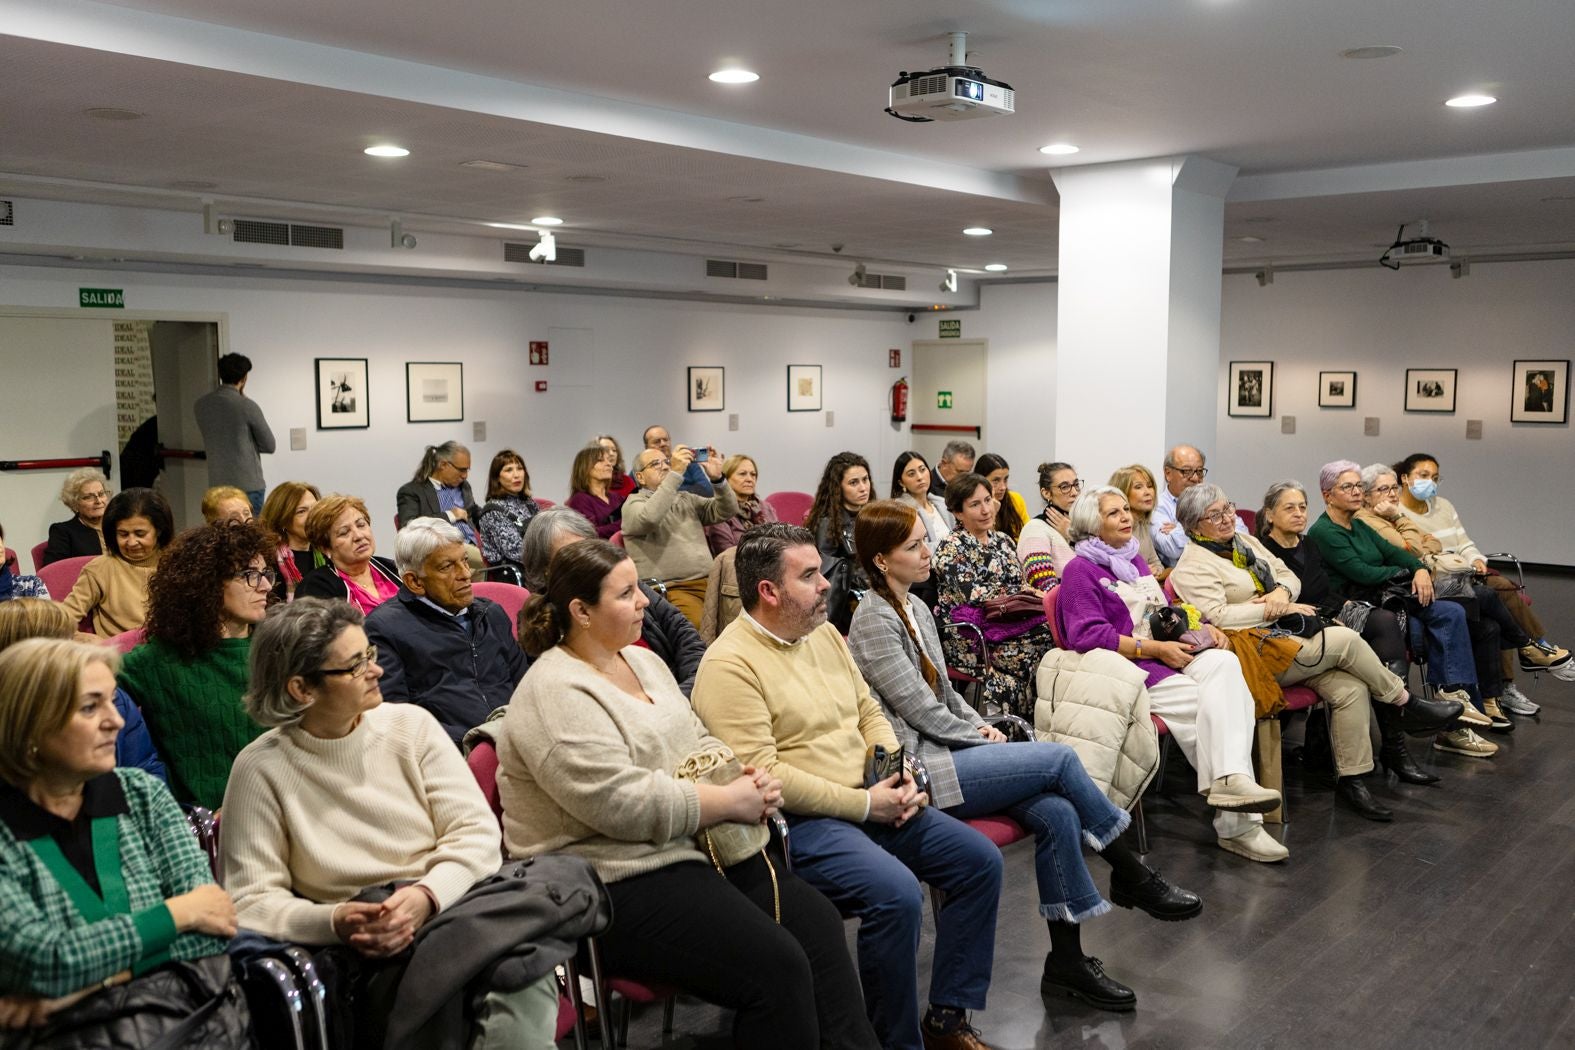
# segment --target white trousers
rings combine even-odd
[[[1205,794],[1217,778],[1239,773],[1255,780],[1251,755],[1255,724],[1255,704],[1235,655],[1227,649],[1209,649],[1197,655],[1185,669],[1148,688],[1151,712],[1164,720],[1177,745],[1197,772],[1198,791]],[[1262,815],[1217,810],[1213,825],[1219,838],[1237,838],[1262,822]]]

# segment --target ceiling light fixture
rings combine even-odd
[[[1004,272],[1009,268],[1005,263],[992,263],[985,265],[984,269],[988,272]]]
[[[1048,145],[1040,147],[1039,152],[1043,154],[1055,156],[1062,156],[1075,154],[1079,152],[1080,148],[1074,145],[1067,143],[1053,143]]]
[[[962,230],[964,235],[976,237],[990,236],[994,233],[991,228],[979,226],[972,226]]]
[[[1347,59],[1378,59],[1390,57],[1402,53],[1402,47],[1391,45],[1372,45],[1347,49],[1340,52],[1340,56]]]
[[[540,226],[555,226],[562,225],[564,220],[555,216],[544,215],[535,217],[531,221],[532,224]]]
[[[460,162],[459,166],[476,170],[500,173],[521,170],[527,167],[527,165],[481,159],[474,159]]]
[[[1247,235],[1236,238],[1240,243],[1249,244],[1257,244],[1264,243],[1264,238],[1253,235]]]
[[[565,176],[565,181],[584,184],[599,183],[606,181],[606,177],[593,174],[577,174],[573,175]]]
[[[484,225],[494,228],[538,232],[534,226],[522,224],[495,222],[488,222]]]
[[[852,286],[856,287],[861,286],[868,270],[863,262],[857,263],[853,272],[847,279],[848,283]]]
[[[402,221],[398,218],[391,218],[390,223],[390,248],[411,250],[417,247],[417,239],[412,235],[403,231]]]
[[[556,262],[556,255],[555,236],[549,231],[541,231],[538,244],[531,249],[528,258],[532,261],[540,261],[544,263]]]
[[[383,144],[366,147],[363,151],[366,155],[381,158],[400,158],[408,156],[411,152],[407,149],[393,144]]]
[[[130,121],[143,118],[144,114],[139,112],[127,109],[114,107],[96,107],[83,110],[84,115],[94,118],[113,121]]]
[[[760,79],[758,74],[752,71],[738,67],[728,67],[716,71],[710,74],[708,79],[714,82],[726,84],[743,84],[752,83]]]
[[[1498,100],[1494,96],[1483,94],[1467,94],[1447,99],[1444,104],[1451,108],[1477,108],[1493,104]]]
[[[939,287],[941,291],[951,293],[956,293],[958,289],[958,273],[956,269],[948,269],[944,278]]]

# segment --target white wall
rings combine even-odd
[[[1037,498],[1036,468],[1039,463],[1056,457],[1054,418],[1056,391],[1056,349],[1057,339],[1056,284],[1050,283],[1011,285],[983,285],[980,312],[962,314],[964,337],[988,339],[986,449],[1006,457],[1012,468],[1011,486],[1025,496],[1031,515],[1043,505]]]
[[[374,516],[380,551],[391,553],[395,489],[410,478],[425,445],[456,437],[473,449],[473,483],[480,489],[492,454],[508,445],[523,452],[537,494],[562,502],[572,454],[597,431],[614,433],[631,456],[647,423],[662,422],[680,443],[712,442],[724,454],[738,449],[758,457],[763,490],[813,490],[826,458],[844,447],[889,466],[907,436],[889,423],[887,350],[905,345],[914,332],[901,315],[718,306],[675,302],[301,281],[0,267],[0,307],[63,307],[74,303],[78,286],[123,287],[129,312],[228,315],[228,350],[246,354],[255,362],[247,393],[264,408],[281,450],[263,461],[269,483],[296,478],[364,496]],[[320,432],[315,427],[313,357],[368,357],[371,428]],[[466,422],[451,424],[410,424],[405,421],[405,361],[463,361]],[[786,413],[786,366],[790,363],[824,364],[824,409],[834,413],[835,427],[827,428],[825,413]],[[689,414],[685,411],[685,366],[725,365],[727,413]],[[0,372],[11,384],[35,365],[20,352],[0,344]],[[550,367],[529,367],[526,342],[551,338],[558,329]],[[31,417],[28,445],[63,445],[68,434],[50,435],[47,419]],[[101,376],[75,360],[68,367],[108,389],[111,366],[106,358]],[[8,502],[21,492],[12,475],[0,473],[0,501]],[[289,429],[307,431],[306,450],[289,451]],[[471,441],[473,421],[487,422],[487,441]],[[24,548],[39,540],[15,532],[11,544]],[[740,431],[728,433],[728,413],[740,416]],[[532,391],[539,378],[549,381],[548,393]]]

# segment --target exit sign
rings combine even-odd
[[[83,308],[124,308],[124,295],[122,289],[79,288],[79,306]]]
[[[962,330],[961,325],[961,319],[943,319],[939,321],[939,338],[960,338]]]
[[[953,391],[937,391],[937,409],[953,409]]]

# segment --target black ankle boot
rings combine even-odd
[[[1401,782],[1422,785],[1437,783],[1441,778],[1421,769],[1409,753],[1406,745],[1402,713],[1392,705],[1374,703],[1373,708],[1378,719],[1381,735],[1381,746],[1378,757],[1382,768],[1395,774]],[[1407,706],[1417,700],[1414,696]]]
[[[1041,982],[1041,995],[1057,995],[1081,1000],[1097,1008],[1117,1012],[1131,1011],[1135,1008],[1136,996],[1132,989],[1109,977],[1104,971],[1100,959],[1084,956],[1068,963],[1060,961],[1053,952],[1047,959]]]
[[[1394,813],[1381,805],[1374,799],[1365,783],[1360,776],[1347,776],[1338,778],[1335,795],[1366,819],[1379,822],[1390,822]]]
[[[1407,734],[1421,736],[1434,734],[1445,729],[1457,719],[1464,710],[1463,705],[1457,701],[1435,701],[1414,694],[1406,704],[1399,708],[1402,731]]]

